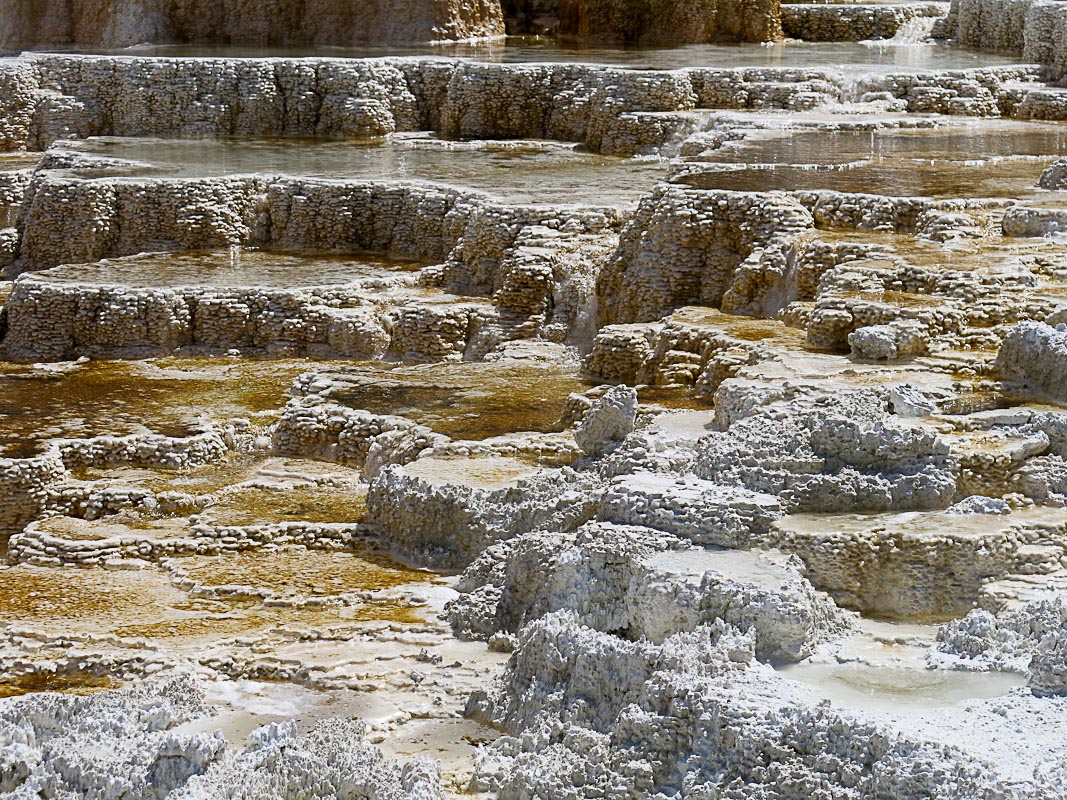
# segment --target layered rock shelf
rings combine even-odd
[[[789,4],[760,0],[566,0],[329,2],[8,1],[0,13],[0,177],[0,798],[491,800],[809,800],[1060,800],[1067,791],[1067,155],[1067,5],[1049,0]]]
[[[503,34],[502,7],[491,0],[472,2],[421,0],[417,2],[390,0],[369,6],[356,0],[329,3],[322,0],[273,0],[267,3],[243,2],[214,3],[209,0],[82,0],[71,2],[13,0],[0,20],[0,46],[7,48],[30,47],[37,45],[73,45],[118,48],[149,42],[218,42],[239,45],[303,44],[321,46],[347,45],[355,42],[410,42],[491,37]]]

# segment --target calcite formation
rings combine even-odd
[[[424,1],[415,3],[390,1],[369,5],[353,0],[338,3],[319,0],[286,0],[261,3],[238,0],[222,3],[190,0],[79,0],[72,2],[13,0],[0,19],[0,46],[8,49],[66,45],[119,48],[151,42],[227,43],[252,46],[285,45],[337,46],[374,42],[414,42],[492,37],[504,34],[501,5],[491,0],[472,2]]]
[[[0,56],[0,762],[0,797],[373,800],[662,798],[1059,800],[1067,789],[1067,329],[1064,180],[1067,6],[1047,0],[812,5],[742,0],[319,3],[174,1],[11,3],[0,9],[0,47],[33,51]]]
[[[902,41],[908,41],[902,34],[908,33],[918,38],[916,34],[929,36],[937,24],[943,20],[949,10],[942,1],[929,3],[865,4],[843,9],[831,8],[818,4],[783,5],[782,10],[782,26],[787,36],[808,41],[890,40],[898,38]]]
[[[442,797],[439,778],[433,766],[415,760],[400,767],[367,743],[359,724],[340,720],[325,721],[311,731],[298,735],[293,724],[269,725],[253,731],[244,750],[231,751],[220,733],[178,733],[179,726],[214,713],[195,681],[185,678],[84,698],[44,695],[18,700],[6,706],[2,719],[5,749],[3,790],[27,792],[60,791],[72,796],[90,796],[103,792],[122,792],[141,797],[216,797],[286,796],[309,791],[339,796],[356,788],[366,797]]]
[[[782,29],[780,4],[774,0],[644,0],[638,2],[621,2],[617,0],[559,0],[557,34],[566,37],[574,37],[587,41],[616,41],[647,44],[714,42],[720,40],[739,42],[770,42],[782,39]]]
[[[968,46],[994,48],[1018,52],[1026,60],[1047,65],[1051,77],[1058,80],[1067,72],[1064,44],[1067,40],[1067,14],[1062,6],[1050,0],[954,0],[942,33],[957,38],[960,43]]]

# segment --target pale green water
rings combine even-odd
[[[306,254],[245,249],[229,251],[210,251],[150,254],[103,261],[97,264],[59,267],[37,274],[51,282],[112,285],[136,287],[177,287],[186,286],[282,288],[308,286],[340,285],[368,279],[391,278],[399,273],[418,270],[423,264],[367,255]]]
[[[964,123],[942,122],[943,127],[857,131],[812,130],[808,131],[769,130],[748,132],[744,140],[730,142],[675,169],[676,180],[691,186],[745,191],[822,189],[898,196],[1048,198],[1049,193],[1037,191],[1036,184],[1047,164],[1067,152],[1067,126],[1061,124],[983,120]]]
[[[738,67],[799,67],[832,69],[852,73],[896,71],[962,69],[1018,63],[1018,56],[958,48],[941,44],[928,45],[904,44],[802,42],[796,41],[771,45],[755,44],[720,45],[707,44],[672,47],[633,47],[564,43],[551,38],[527,36],[475,43],[433,45],[291,48],[262,48],[190,45],[147,45],[118,50],[77,51],[140,56],[235,58],[307,57],[378,58],[401,56],[426,56],[459,57],[480,61],[504,63],[598,63],[637,69],[671,69],[691,67],[733,68]]]
[[[141,162],[124,168],[79,172],[85,176],[114,175],[176,177],[206,177],[258,173],[334,179],[417,180],[485,191],[513,203],[535,202],[613,204],[632,202],[666,176],[666,167],[661,161],[626,159],[585,152],[573,145],[551,142],[451,142],[423,134],[399,134],[389,140],[365,141],[298,139],[171,139],[101,137],[82,141],[57,143],[56,148],[92,156]]]

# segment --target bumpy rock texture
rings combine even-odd
[[[1021,381],[1060,399],[1067,398],[1067,331],[1062,325],[1055,328],[1041,323],[1029,322],[1020,325],[1012,330],[1004,340],[997,357],[996,366],[1005,378]]]
[[[276,45],[312,44],[341,46],[362,43],[451,40],[503,35],[502,9],[496,0],[461,2],[454,0],[391,0],[370,4],[357,0],[274,0],[267,2],[196,0],[10,0],[0,14],[0,47],[12,49],[45,45],[76,45],[117,48],[146,43],[190,42],[199,44]]]
[[[69,797],[124,796],[151,798],[205,798],[235,800],[247,798],[314,796],[325,798],[364,797],[375,800],[406,798],[426,800],[443,797],[435,767],[416,761],[401,767],[366,742],[360,724],[341,720],[324,721],[309,732],[298,734],[294,723],[274,724],[253,731],[244,750],[230,751],[222,732],[183,734],[173,730],[183,723],[210,717],[212,710],[193,681],[179,679],[145,684],[137,688],[81,697],[42,694],[8,703],[0,711],[0,740],[4,745],[0,789],[4,797],[28,797],[49,794]]]
[[[833,797],[868,796],[953,798],[1012,795],[1011,778],[991,771],[978,754],[897,734],[830,706],[807,704],[789,685],[752,660],[750,642],[735,629],[718,624],[671,637],[660,645],[625,641],[580,625],[572,616],[562,611],[526,627],[502,683],[491,693],[473,696],[468,712],[515,732],[490,746],[478,764],[477,786],[498,791],[502,798],[554,797],[564,785],[573,797],[598,798],[611,787],[623,787],[624,796],[698,796],[792,800],[823,792]],[[1055,790],[1046,779],[1027,784],[1029,789],[1049,798]],[[842,774],[848,774],[849,790],[840,789]]]
[[[577,38],[587,41],[616,41],[645,44],[662,43],[701,43],[722,40],[738,42],[763,42],[780,40],[782,36],[779,1],[775,0],[640,0],[636,2],[623,2],[619,0],[559,0],[559,21],[557,31],[560,36]]]
[[[328,180],[263,174],[175,179],[148,166],[79,156],[70,145],[13,157],[1,181],[0,265],[15,279],[0,320],[7,357],[28,361],[168,355],[136,362],[192,408],[165,430],[163,402],[122,414],[123,436],[96,433],[106,381],[63,382],[93,362],[6,365],[0,480],[1,581],[26,614],[0,607],[0,690],[190,670],[224,693],[249,680],[260,698],[277,690],[306,717],[299,688],[322,690],[327,708],[369,720],[261,727],[241,746],[214,734],[193,683],[155,683],[89,698],[42,695],[0,701],[0,795],[54,797],[439,799],[443,793],[494,792],[502,799],[893,800],[1061,800],[1066,779],[1067,414],[1047,401],[1064,395],[1067,258],[1053,233],[1067,229],[1067,213],[1054,205],[1061,168],[1034,184],[1063,143],[1056,126],[938,116],[1067,118],[1065,95],[1040,81],[1060,68],[1062,7],[1039,0],[959,0],[944,21],[944,4],[792,7],[785,23],[809,39],[945,36],[1011,48],[1043,65],[873,73],[857,79],[833,68],[627,69],[580,64],[490,63],[440,58],[268,59],[30,56],[0,60],[0,149],[43,150],[59,139],[114,135],[375,138],[431,129],[443,139],[557,139],[602,155],[665,157],[664,180],[631,205],[521,204],[458,187],[403,181]],[[506,4],[521,25],[625,42],[777,39],[777,7],[765,2],[531,2]],[[168,36],[216,41],[231,27],[260,45],[326,41],[301,21],[314,4],[223,4],[145,2],[116,29],[87,2],[34,6],[64,37]],[[246,249],[322,252],[374,251],[377,270],[319,285],[155,281],[153,271],[200,247],[236,258]],[[930,188],[1003,169],[1025,198],[879,195],[883,182],[852,179],[912,148],[929,150]],[[761,191],[764,173],[720,187],[746,149],[789,156],[776,168],[797,174],[789,191]],[[462,33],[395,14],[384,4],[361,20],[385,39],[394,24],[415,38]],[[370,737],[399,752],[436,746],[452,773],[443,787],[430,763],[394,763],[369,746]],[[432,6],[455,24],[491,24],[492,12],[476,4]],[[437,141],[433,145],[504,159],[510,144]],[[348,5],[314,20],[341,36]],[[435,575],[388,560],[380,550],[457,575]],[[969,152],[974,130],[987,131],[994,153]],[[823,167],[858,140],[859,161]],[[73,613],[47,582],[72,587]],[[29,446],[10,434],[41,420]],[[132,604],[162,618],[123,619]],[[49,395],[72,384],[70,408]]]
[[[1048,65],[1052,78],[1057,80],[1067,74],[1067,9],[1054,0],[953,0],[952,8],[941,33],[954,37],[965,46],[1015,51],[1026,61]]]

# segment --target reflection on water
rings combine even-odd
[[[1042,164],[1017,160],[988,164],[938,163],[933,164],[910,161],[862,164],[835,170],[815,170],[786,166],[772,168],[723,166],[678,176],[677,182],[699,188],[744,191],[775,190],[784,191],[825,190],[893,196],[959,197],[969,193],[974,197],[997,197],[1021,199],[1034,196],[1033,188],[1042,170]]]
[[[479,440],[521,431],[547,432],[553,430],[562,415],[567,395],[587,390],[593,384],[579,377],[577,368],[540,368],[473,363],[442,363],[392,369],[372,366],[330,375],[337,381],[325,394],[334,402],[380,414],[399,414],[456,439]]]
[[[143,163],[120,169],[85,173],[86,177],[108,174],[195,177],[261,173],[323,178],[377,180],[421,180],[476,189],[499,195],[509,202],[615,203],[632,201],[664,177],[665,168],[659,161],[625,159],[584,152],[575,146],[553,142],[450,142],[422,134],[398,134],[389,140],[355,141],[288,139],[161,140],[148,138],[95,138],[81,142],[59,142],[56,147],[60,150]]]
[[[934,128],[851,131],[817,130],[800,131],[772,130],[750,131],[746,137],[705,153],[675,169],[674,181],[697,187],[748,191],[767,190],[811,190],[820,189],[899,196],[1040,198],[1047,201],[1049,193],[1036,190],[1037,181],[1047,164],[1067,149],[1067,126],[992,120]]]
[[[149,287],[293,287],[339,285],[369,279],[394,277],[398,272],[416,271],[425,265],[418,262],[368,255],[304,254],[297,252],[268,251],[242,248],[229,251],[200,251],[140,255],[126,258],[104,260],[96,264],[59,267],[39,273],[51,282]]]
[[[630,47],[562,42],[550,37],[527,36],[472,43],[341,47],[264,48],[188,45],[147,45],[108,51],[80,51],[139,56],[258,58],[287,57],[379,58],[394,56],[429,56],[458,57],[481,61],[508,63],[543,62],[598,63],[641,69],[670,69],[690,67],[732,68],[737,67],[821,67],[857,72],[915,69],[922,70],[959,69],[1017,63],[1018,57],[943,45],[897,45],[886,43],[786,42],[775,44],[704,44],[673,47]]]
[[[890,128],[870,130],[811,130],[807,131],[773,130],[752,132],[745,139],[726,142],[722,148],[702,156],[701,161],[759,164],[840,165],[867,159],[892,158],[923,160],[986,161],[996,158],[1030,156],[1055,157],[1067,150],[1067,126],[1053,123],[1033,123],[1002,120],[978,120],[962,124],[940,121],[935,128]]]

